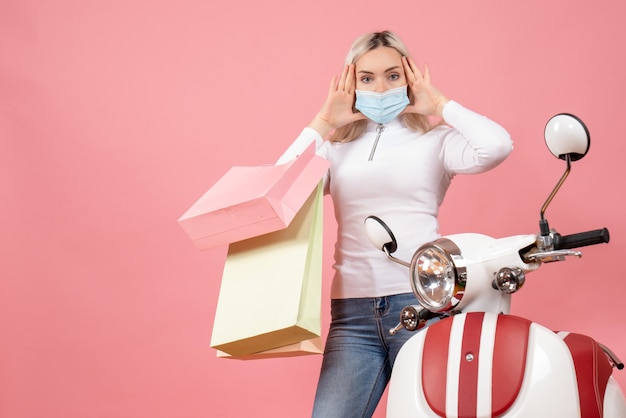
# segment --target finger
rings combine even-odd
[[[401,115],[415,113],[414,108],[416,107],[413,105],[409,105],[399,114]]]
[[[347,64],[343,69],[341,75],[338,86],[338,91],[343,91],[345,90],[346,80],[348,72],[349,67]]]
[[[418,72],[419,70],[419,69],[415,62],[411,57],[407,57],[407,61],[409,64],[413,72]]]
[[[338,82],[338,78],[336,74],[332,77],[329,88],[329,94],[330,94],[336,91]]]
[[[351,121],[355,122],[355,121],[367,119],[367,118],[363,113],[356,111],[358,112],[353,113],[352,116],[353,120]]]
[[[405,75],[407,79],[410,83],[408,84],[412,84],[415,80],[415,76],[412,68],[411,67],[407,57],[403,55],[402,59],[403,67],[404,67]]]
[[[426,63],[424,66],[424,78],[428,80],[430,80],[430,70],[428,65]]]
[[[423,73],[422,72],[417,65],[413,59],[409,57],[408,60],[408,61],[411,66],[412,70],[416,77],[416,79],[419,79],[423,77]]]
[[[355,72],[355,68],[354,64],[350,64],[348,67],[348,71],[346,79],[345,88],[346,92],[351,93],[353,93],[355,88],[356,80]]]

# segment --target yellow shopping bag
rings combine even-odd
[[[300,343],[321,336],[321,297],[323,209],[323,191],[321,181],[293,219],[287,228],[253,238],[230,244],[222,279],[210,346],[218,350],[218,356],[228,356],[236,358],[249,358],[256,354],[259,358],[291,355],[295,352],[304,353],[321,353],[320,341],[314,341],[318,348],[303,348]]]

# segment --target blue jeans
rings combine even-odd
[[[324,353],[320,376],[318,383],[313,410],[313,418],[332,418],[371,417],[375,410],[389,381],[393,364],[400,348],[415,333],[402,329],[392,337],[388,331],[399,323],[400,312],[405,306],[418,304],[417,298],[411,293],[382,297],[370,298],[336,299],[331,300],[331,322]]]

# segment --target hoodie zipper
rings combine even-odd
[[[369,156],[368,161],[372,161],[379,140],[382,133],[385,129],[385,126],[381,123],[380,122],[376,128],[377,135],[374,142],[371,152]]]

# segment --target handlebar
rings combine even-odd
[[[608,243],[610,238],[608,228],[604,228],[600,229],[594,230],[573,234],[563,236],[557,233],[554,236],[554,247],[556,250],[563,249],[571,249],[604,243]]]

